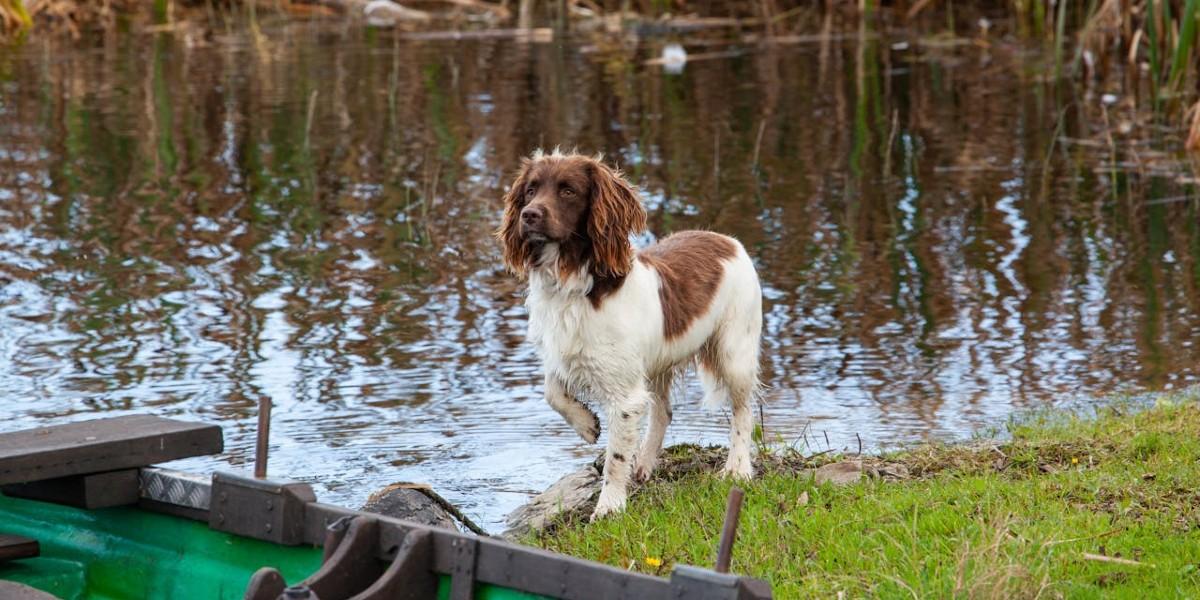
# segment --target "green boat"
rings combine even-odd
[[[80,422],[0,434],[0,598],[88,600],[163,599],[221,599],[274,600],[278,598],[511,600],[539,598],[682,598],[744,600],[771,598],[770,586],[760,580],[689,566],[676,566],[669,578],[653,577],[511,543],[318,503],[308,484],[220,473],[204,476],[152,466],[172,460],[222,451],[222,432],[217,426],[146,416],[131,416]]]

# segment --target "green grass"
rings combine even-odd
[[[1109,407],[1087,417],[1062,413],[1042,414],[1010,426],[1009,440],[921,447],[864,461],[866,467],[900,463],[911,475],[897,482],[879,476],[848,486],[816,485],[798,461],[769,456],[763,475],[747,485],[732,571],[770,580],[777,598],[824,597],[873,597],[1002,598],[1062,597],[1147,598],[1200,597],[1200,406],[1195,392],[1160,398],[1151,409],[1135,410],[1129,405]],[[626,513],[589,525],[576,517],[527,542],[557,551],[664,576],[675,562],[711,566],[729,483],[694,467],[679,475],[653,481],[634,496]],[[1086,553],[1138,562],[1127,564],[1085,558]]]

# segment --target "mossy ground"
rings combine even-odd
[[[814,461],[785,451],[764,453],[759,478],[742,486],[746,492],[732,570],[770,580],[777,598],[822,597],[974,598],[1061,597],[1149,598],[1200,597],[1200,393],[1192,392],[1160,397],[1150,408],[1121,402],[1085,415],[1059,412],[1038,414],[1009,425],[1007,439],[919,447],[878,457],[861,457],[866,475],[859,483],[842,486],[814,483],[811,466],[848,457],[823,456]],[[712,465],[720,460],[720,451],[692,447],[671,449],[660,475],[637,492],[625,513],[591,524],[571,514],[550,530],[526,541],[552,550],[649,573],[667,575],[675,563],[711,565],[730,483],[715,476]]]

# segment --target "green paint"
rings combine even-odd
[[[0,580],[15,581],[46,591],[66,600],[117,600],[151,598],[192,599],[240,599],[253,572],[264,566],[276,567],[288,582],[298,582],[321,566],[321,548],[309,546],[288,547],[213,531],[206,524],[132,508],[118,508],[92,511],[0,496],[0,531],[37,539],[41,546],[41,557],[0,564]],[[490,585],[477,585],[475,597],[484,600],[512,600],[535,599],[541,597]],[[442,576],[437,597],[443,600],[449,596],[449,577]]]
[[[139,598],[240,598],[252,573],[262,566],[276,566],[288,581],[298,581],[320,566],[321,550],[313,547],[285,547],[211,531],[206,524],[139,510],[122,508],[90,511],[0,496],[0,522],[5,532],[38,539],[42,549],[42,558],[0,566],[0,579],[16,580],[71,600]]]

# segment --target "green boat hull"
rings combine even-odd
[[[207,524],[134,508],[117,508],[88,511],[54,504],[13,498],[0,494],[0,531],[35,539],[41,544],[41,557],[0,564],[0,580],[16,581],[67,600],[125,600],[162,598],[183,599],[241,599],[253,572],[266,565],[278,569],[287,581],[300,581],[321,567],[322,549],[311,546],[285,546],[214,531]],[[475,584],[475,598],[482,600],[521,600],[543,597],[486,584]],[[449,577],[440,577],[438,598],[449,598]]]

